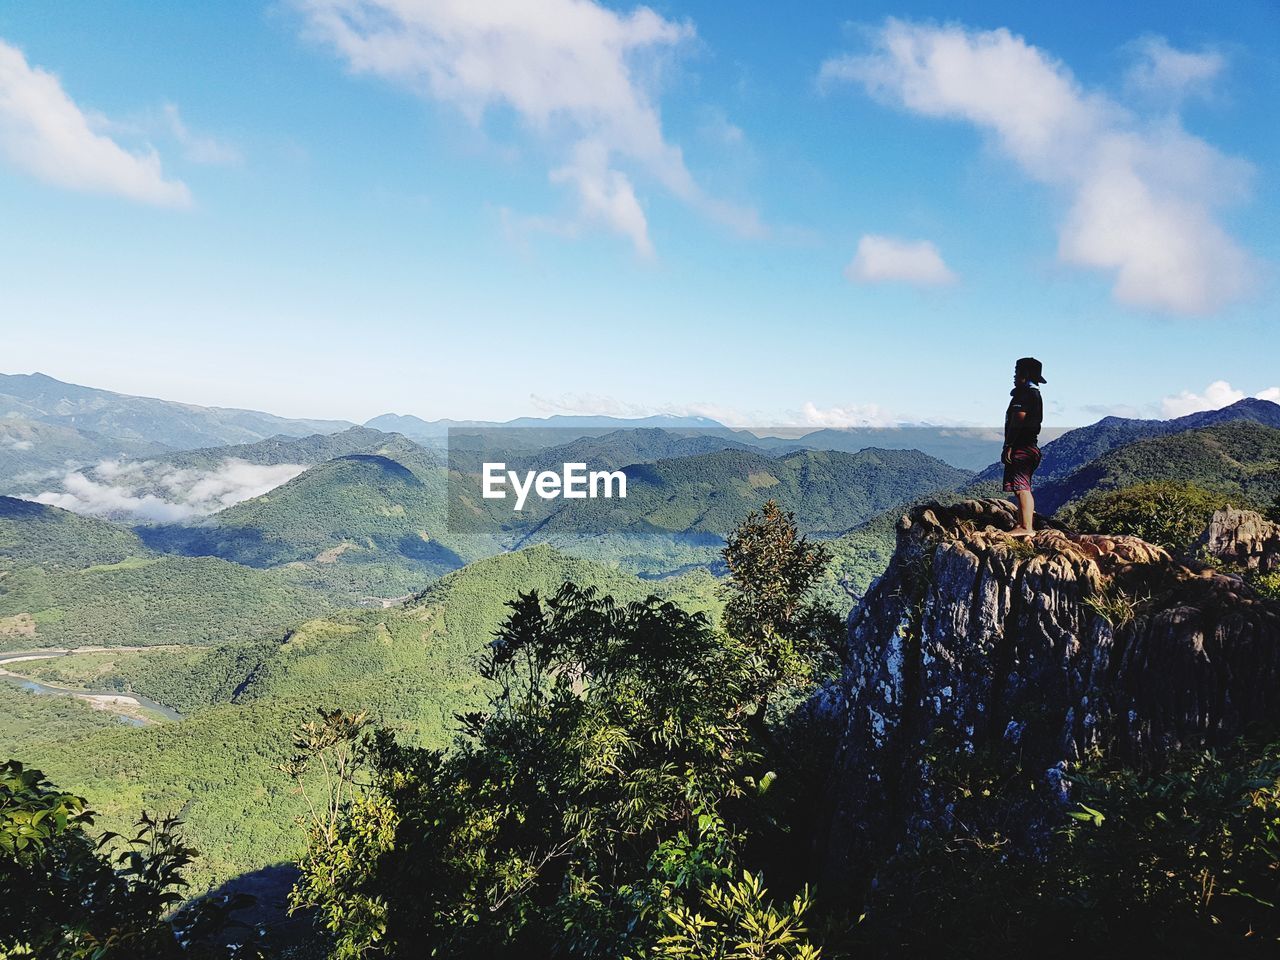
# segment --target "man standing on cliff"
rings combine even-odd
[[[1041,361],[1031,357],[1018,359],[1015,366],[1014,385],[1006,414],[1004,445],[1001,458],[1004,468],[1003,490],[1016,494],[1019,511],[1019,525],[1009,533],[1015,537],[1029,537],[1034,535],[1034,498],[1032,492],[1032,475],[1041,462],[1038,440],[1043,414],[1042,399],[1037,385],[1048,382],[1043,378]]]

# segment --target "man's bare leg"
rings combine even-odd
[[[1029,537],[1034,536],[1034,498],[1031,490],[1018,490],[1016,494],[1019,511],[1019,526],[1009,532],[1012,537]]]

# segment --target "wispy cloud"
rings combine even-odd
[[[298,464],[259,465],[236,459],[225,459],[215,470],[178,469],[151,461],[138,462],[102,461],[90,470],[68,472],[62,477],[61,490],[47,490],[34,497],[36,501],[87,515],[136,519],[153,522],[181,522],[208,515],[235,504],[264,494],[299,475],[307,466]]]
[[[720,405],[703,403],[677,404],[648,404],[629,402],[605,395],[585,393],[567,393],[554,396],[531,394],[530,401],[535,410],[544,415],[605,416],[628,419],[637,419],[654,416],[687,417],[706,417],[730,425],[747,421],[751,419],[740,411]]]
[[[1245,398],[1245,391],[1234,388],[1227,380],[1219,380],[1211,383],[1201,392],[1185,390],[1175,395],[1164,397],[1161,402],[1161,412],[1165,418],[1174,418],[1202,411],[1219,409],[1228,406]],[[1255,398],[1280,402],[1280,386],[1274,386],[1255,393]]]
[[[1124,78],[1129,90],[1177,105],[1190,96],[1208,94],[1227,66],[1226,57],[1217,50],[1184,51],[1172,47],[1165,37],[1158,36],[1144,36],[1131,46],[1135,59]]]
[[[0,39],[0,152],[13,166],[45,182],[68,189],[114,194],[154,205],[186,208],[191,202],[189,190],[182,181],[165,178],[159,157],[153,150],[137,153],[127,151],[107,135],[95,131],[88,117],[66,93],[56,75],[29,64],[22,51]]]
[[[1145,412],[1139,407],[1129,404],[1086,404],[1080,408],[1085,412],[1101,418],[1110,416],[1133,419],[1142,418]]]
[[[192,163],[216,166],[239,166],[243,161],[243,156],[237,148],[228,142],[191,129],[181,115],[178,106],[169,102],[163,106],[161,113],[168,132],[182,148],[185,158]]]
[[[843,273],[851,281],[864,283],[899,282],[923,286],[936,286],[949,284],[955,281],[955,275],[948,267],[934,244],[926,240],[910,241],[869,234],[861,237],[855,256]]]
[[[1153,118],[1140,117],[1103,92],[1084,89],[1064,63],[1005,29],[987,31],[890,20],[873,35],[870,52],[828,59],[819,72],[823,84],[853,83],[889,103],[924,116],[965,121],[989,133],[994,144],[1032,179],[1066,191],[1071,206],[1059,230],[1058,257],[1070,264],[1106,271],[1114,276],[1114,295],[1121,303],[1184,314],[1210,314],[1245,295],[1254,283],[1253,260],[1217,221],[1219,208],[1246,195],[1252,168],[1186,131],[1176,117],[1163,111]],[[1157,50],[1149,72],[1153,82],[1191,76],[1196,69]]]
[[[803,405],[799,422],[805,425],[821,428],[835,428],[840,429],[860,427],[871,428],[881,428],[899,425],[903,422],[880,405],[872,403],[867,403],[820,408],[810,401]]]
[[[450,0],[292,0],[305,15],[311,32],[336,51],[353,72],[376,75],[430,99],[454,105],[478,124],[490,107],[510,108],[530,130],[561,151],[562,161],[549,172],[550,179],[575,190],[581,220],[604,226],[628,238],[641,256],[653,253],[647,215],[633,179],[638,174],[657,182],[665,191],[744,234],[763,232],[755,213],[714,198],[704,191],[686,167],[682,150],[665,135],[655,89],[662,58],[695,37],[693,24],[666,19],[645,6],[623,14],[591,0],[491,0],[480,4]]]

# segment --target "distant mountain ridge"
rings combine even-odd
[[[854,453],[867,448],[917,450],[964,469],[979,470],[989,462],[990,449],[1001,441],[998,429],[909,424],[887,427],[807,428],[782,425],[751,428],[729,427],[711,418],[658,415],[633,419],[604,416],[575,416],[555,415],[545,418],[523,417],[504,422],[444,419],[429,421],[413,416],[386,414],[367,421],[365,427],[401,434],[420,443],[439,446],[453,433],[455,446],[462,437],[477,437],[494,445],[532,449],[565,445],[577,439],[604,437],[614,432],[660,429],[680,433],[689,438],[702,437],[708,442],[717,438],[733,445],[760,449],[776,456],[800,449],[829,450]]]
[[[57,476],[77,467],[86,466],[105,459],[144,458],[165,454],[171,449],[161,444],[138,440],[107,437],[95,432],[34,419],[11,412],[0,414],[0,493],[18,492],[12,483],[19,478],[31,479]]]
[[[95,433],[117,440],[135,440],[180,449],[252,442],[278,435],[299,436],[339,432],[354,425],[344,421],[286,418],[252,410],[203,406],[130,395],[67,383],[41,373],[12,375],[0,373],[0,417],[14,416]]]
[[[505,421],[442,418],[431,421],[414,415],[388,413],[372,418],[360,427],[346,421],[285,417],[254,410],[205,406],[127,394],[65,382],[44,374],[0,374],[0,483],[19,475],[88,466],[105,459],[163,456],[166,450],[200,450],[337,434],[358,428],[397,434],[433,449],[443,446],[452,429],[472,438],[473,446],[497,445],[536,450],[621,431],[668,430],[690,437],[721,438],[728,447],[743,445],[782,455],[801,448],[856,452],[866,448],[917,449],[961,468],[976,469],[984,464],[988,448],[999,441],[981,430],[913,424],[884,428],[820,428],[805,433],[803,427],[732,428],[710,417],[661,414],[634,418],[603,415],[524,416]],[[283,462],[255,447],[242,457],[252,463]],[[655,455],[643,453],[636,460],[652,460]],[[708,438],[702,449],[712,449]]]
[[[1112,449],[1066,476],[1050,480],[1037,491],[1037,508],[1049,513],[1092,491],[1116,490],[1139,483],[1166,481],[1194,484],[1235,498],[1235,505],[1263,509],[1280,497],[1280,429],[1247,418],[1149,437]]]
[[[657,415],[633,419],[610,416],[578,415],[554,415],[543,418],[522,417],[507,421],[463,420],[441,419],[428,421],[417,416],[388,413],[368,420],[363,426],[388,432],[396,432],[415,440],[440,440],[446,438],[450,429],[503,430],[569,430],[609,431],[628,428],[705,429],[729,430],[724,425],[712,419],[698,416],[681,416]],[[563,436],[560,442],[567,442],[574,438]]]
[[[502,442],[468,444],[465,437],[456,439],[449,452],[450,469],[478,472],[484,462],[500,460],[514,470],[555,469],[566,463],[585,463],[588,469],[617,469],[633,465],[734,449],[772,456],[774,452],[721,434],[689,433],[654,427],[618,429],[601,435],[581,436],[563,444],[531,450],[519,444],[513,450],[504,450]]]
[[[1280,428],[1280,404],[1255,398],[1247,398],[1223,408],[1198,412],[1169,420],[1132,419],[1108,416],[1094,424],[1074,429],[1043,446],[1043,463],[1036,476],[1039,481],[1056,480],[1067,476],[1111,450],[1141,440],[1237,421],[1251,421],[1274,428]],[[999,463],[989,466],[973,479],[975,484],[1001,480],[1003,469]]]
[[[417,444],[401,435],[360,426],[354,426],[340,432],[299,437],[279,435],[247,444],[216,446],[176,452],[167,456],[165,461],[177,469],[196,469],[213,467],[227,459],[241,460],[258,465],[272,465],[295,463],[311,465],[348,455],[385,453],[402,459],[419,460],[424,459],[436,464],[439,455],[425,450]]]

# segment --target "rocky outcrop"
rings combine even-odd
[[[1272,522],[1255,512],[1228,507],[1216,512],[1202,541],[1205,551],[1217,560],[1249,570],[1255,570],[1265,573],[1280,569],[1280,524]]]
[[[1062,804],[1068,800],[1067,763],[1094,750],[1151,765],[1177,747],[1223,745],[1255,722],[1280,718],[1280,603],[1259,598],[1238,578],[1187,569],[1162,550],[1133,537],[1081,535],[1046,528],[1029,540],[1014,540],[1006,532],[1016,526],[1012,505],[1000,500],[970,501],[951,506],[923,505],[899,522],[896,556],[850,617],[846,665],[837,713],[839,730],[827,855],[829,872],[838,873],[865,843],[893,844],[946,812],[931,792],[931,754],[939,748],[970,752],[994,748],[1016,754]]]

